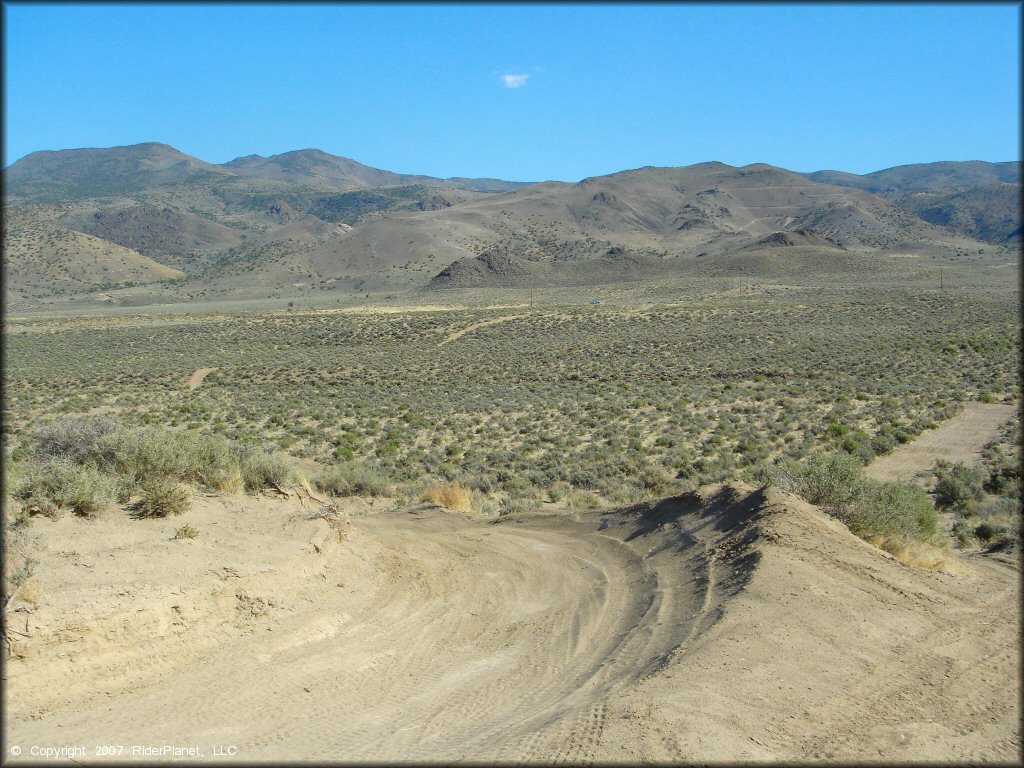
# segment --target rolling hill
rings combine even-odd
[[[126,147],[35,152],[4,170],[10,234],[4,254],[12,291],[88,293],[99,289],[139,294],[139,284],[152,284],[142,301],[340,292],[529,285],[579,285],[647,278],[684,271],[786,274],[802,264],[841,271],[881,269],[877,256],[910,254],[961,257],[983,248],[1019,244],[1019,163],[941,163],[900,167],[861,176],[834,171],[800,174],[762,163],[737,168],[715,161],[682,167],[646,167],[579,181],[526,184],[490,179],[441,178],[393,173],[310,148],[267,157],[249,155],[217,166],[163,144],[149,143]]]
[[[224,164],[211,164],[185,154],[167,144],[151,143],[100,149],[76,149],[34,152],[18,160],[4,171],[6,197],[47,202],[132,193],[167,185],[198,184],[237,179],[274,181],[321,190],[339,191],[414,184],[481,191],[501,191],[515,188],[524,184],[493,179],[443,179],[422,175],[405,175],[369,167],[352,160],[313,149],[299,150],[267,157],[252,155],[237,158]]]
[[[4,290],[30,296],[40,296],[81,291],[84,285],[102,290],[126,283],[143,283],[180,278],[184,273],[180,270],[152,259],[136,251],[97,237],[61,227],[37,210],[5,210],[4,221]]]
[[[213,252],[239,245],[245,236],[237,230],[188,213],[182,213],[166,207],[161,209],[144,205],[122,208],[114,208],[88,213],[71,214],[62,218],[60,224],[70,229],[117,244],[166,263],[182,266],[198,259],[203,252]]]
[[[1020,183],[1020,162],[991,163],[982,161],[945,162],[932,163],[903,165],[862,175],[827,170],[804,174],[810,180],[834,185],[855,187],[873,193],[937,192],[946,193],[1003,183]]]
[[[930,223],[945,227],[985,242],[1000,244],[1019,244],[1021,235],[1021,170],[1019,162],[990,163],[981,161],[966,161],[905,165],[863,175],[832,171],[820,171],[804,175],[811,180],[832,185],[856,188],[882,196]]]
[[[5,196],[55,201],[122,194],[185,181],[196,181],[223,174],[220,168],[187,155],[165,144],[151,142],[135,145],[105,149],[77,149],[34,152],[17,161],[4,171]]]

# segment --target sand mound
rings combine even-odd
[[[1013,759],[1018,754],[1016,617],[1017,581],[1013,567],[979,558],[964,577],[912,570],[848,533],[840,524],[787,494],[730,484],[627,509],[597,512],[480,518],[422,506],[349,518],[285,500],[200,497],[188,518],[201,534],[187,542],[170,538],[182,520],[38,521],[31,530],[44,596],[36,610],[16,613],[14,626],[26,634],[8,666],[9,743],[89,742],[195,744],[210,758],[213,745],[234,745],[241,760],[714,760],[815,758]]]

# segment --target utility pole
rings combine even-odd
[[[943,273],[943,269],[944,268],[940,267],[940,290],[944,290]]]
[[[533,300],[533,290],[531,287],[530,296],[530,308],[532,309],[534,305]]]

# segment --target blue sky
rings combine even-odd
[[[762,161],[799,171],[838,169],[861,173],[906,163],[974,159],[998,161],[1019,159],[1019,61],[1020,7],[1016,5],[501,5],[60,5],[5,3],[5,166],[32,151],[161,141],[209,162],[314,147],[387,170],[443,176],[487,176],[516,180],[574,180],[647,165],[671,166],[714,160],[736,165]]]

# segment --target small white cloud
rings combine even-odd
[[[506,87],[511,88],[519,88],[526,84],[527,81],[530,75],[525,73],[523,74],[506,74],[501,77]]]

